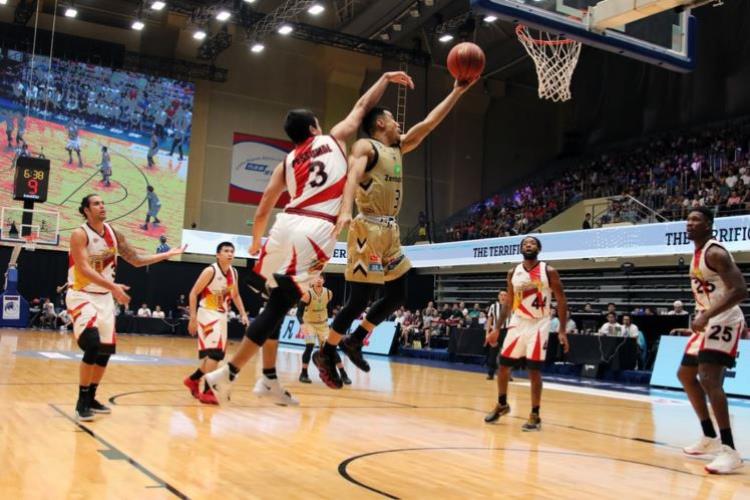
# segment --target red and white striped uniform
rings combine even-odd
[[[275,274],[283,274],[291,277],[301,291],[308,288],[313,279],[319,276],[332,255],[336,241],[333,235],[334,226],[341,207],[343,192],[347,176],[347,158],[337,140],[325,134],[311,137],[288,154],[284,162],[284,171],[286,186],[291,198],[283,213],[278,215],[255,266],[254,271],[266,279],[269,287],[276,287]]]
[[[210,266],[213,272],[212,279],[199,295],[199,307],[197,311],[199,356],[203,357],[211,350],[219,350],[223,352],[226,351],[228,331],[228,312],[231,306],[232,295],[237,286],[237,270],[231,265],[225,274],[217,262]]]
[[[706,329],[702,332],[694,332],[688,342],[685,354],[698,357],[700,352],[707,351],[722,353],[733,359],[737,354],[739,340],[745,328],[744,316],[739,304],[709,319]],[[690,270],[691,287],[696,304],[696,312],[705,311],[724,297],[730,291],[717,272],[709,266],[706,257],[709,248],[716,246],[726,251],[725,247],[715,239],[710,239],[700,248],[695,250],[691,261]],[[732,259],[731,253],[727,252]]]

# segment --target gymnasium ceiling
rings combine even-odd
[[[314,17],[306,13],[310,0],[255,0],[252,4],[238,0],[221,1],[209,0],[166,0],[167,8],[158,12],[150,9],[151,0],[74,0],[79,19],[107,26],[128,28],[136,16],[140,15],[149,31],[167,25],[185,25],[185,19],[208,20],[209,34],[217,32],[221,25],[212,19],[212,14],[219,6],[228,6],[235,14],[231,21],[241,25],[246,33],[251,33],[261,20],[286,12],[294,15],[280,19],[308,25],[401,48],[417,50],[429,54],[433,64],[443,65],[449,49],[458,41],[468,40],[477,42],[487,53],[486,77],[529,83],[535,83],[532,64],[517,41],[511,24],[503,21],[487,23],[470,11],[469,0],[322,0],[326,9],[321,15]],[[41,0],[41,10],[51,15],[57,3],[59,16],[70,0]],[[25,6],[28,11],[35,0],[9,0],[9,6],[15,4],[17,11]],[[451,33],[455,38],[451,43],[441,43],[438,39],[443,33]],[[240,30],[232,43],[241,43],[244,39]],[[272,43],[272,36],[279,36],[272,32],[265,43]]]

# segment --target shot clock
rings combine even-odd
[[[17,200],[37,202],[45,202],[47,198],[50,172],[50,161],[46,159],[27,157],[20,157],[17,159],[14,184],[14,199]]]

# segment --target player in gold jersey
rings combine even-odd
[[[403,200],[403,155],[416,149],[428,135],[441,123],[465,92],[474,84],[474,80],[467,82],[455,82],[452,92],[428,114],[426,118],[403,134],[391,112],[383,108],[373,108],[363,119],[362,126],[369,138],[357,140],[352,147],[349,159],[349,172],[338,223],[341,228],[351,217],[352,207],[356,192],[357,217],[349,224],[346,280],[352,288],[348,301],[333,321],[326,344],[312,356],[324,384],[332,388],[340,388],[344,385],[336,369],[336,346],[340,344],[342,349],[356,366],[367,373],[371,369],[362,355],[363,342],[376,326],[384,320],[404,302],[406,297],[406,274],[412,266],[401,248],[399,227],[397,219]],[[365,309],[373,288],[384,284],[385,292],[382,298],[373,303],[366,317],[349,337],[344,338],[352,323]]]
[[[308,367],[315,344],[316,338],[319,346],[324,346],[328,333],[328,306],[333,295],[331,291],[324,287],[324,278],[321,276],[316,279],[308,291],[304,293],[297,307],[297,318],[299,322],[301,331],[305,336],[305,349],[302,356],[302,369],[298,380],[303,383],[311,383],[308,373]],[[348,385],[352,383],[347,374],[340,358],[336,352],[337,368],[344,384]]]

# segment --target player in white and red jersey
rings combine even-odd
[[[691,285],[696,305],[696,313],[691,326],[693,333],[689,340],[682,362],[677,374],[701,423],[703,434],[701,440],[683,450],[688,455],[707,456],[715,455],[715,459],[705,467],[707,472],[722,474],[730,473],[742,466],[742,459],[734,447],[727,401],[723,388],[724,371],[734,366],[740,338],[745,329],[744,315],[739,305],[749,294],[742,274],[730,254],[723,245],[713,238],[713,214],[709,209],[701,207],[689,211],[686,230],[688,238],[694,242],[695,248],[690,268]],[[710,401],[720,434],[718,438],[707,407],[706,395]]]
[[[123,234],[115,230],[106,221],[106,211],[104,203],[100,196],[91,194],[83,198],[78,211],[87,219],[85,224],[71,232],[66,307],[72,319],[75,338],[79,346],[84,352],[79,374],[79,397],[76,406],[76,417],[83,422],[93,420],[93,413],[110,413],[110,409],[95,399],[97,388],[104,374],[110,356],[116,352],[115,317],[114,299],[123,304],[129,303],[128,287],[114,282],[116,262],[118,254],[134,267],[141,267],[165,260],[184,251],[184,247],[173,249],[164,253],[147,256],[139,255],[129,244]]]
[[[196,281],[189,295],[190,319],[187,331],[193,336],[198,336],[200,367],[182,382],[194,397],[204,404],[218,404],[213,392],[206,386],[204,391],[200,391],[200,381],[204,374],[216,369],[220,361],[224,359],[227,345],[228,331],[228,313],[233,301],[239,311],[241,324],[248,326],[248,318],[238,288],[238,274],[235,268],[231,265],[234,258],[235,248],[231,242],[221,242],[216,249],[217,262],[205,268]]]
[[[342,198],[353,199],[357,185],[352,182],[347,183],[346,141],[353,138],[367,112],[376,105],[390,82],[414,88],[409,75],[402,72],[390,72],[384,74],[357,102],[347,117],[332,128],[329,135],[323,134],[317,117],[309,110],[293,110],[288,113],[284,129],[296,147],[274,170],[255,215],[250,255],[260,254],[254,269],[256,276],[270,292],[265,308],[251,324],[238,350],[228,364],[205,377],[221,403],[228,401],[231,383],[239,371],[268,340],[270,345],[263,357],[263,378],[259,379],[254,392],[260,395],[267,393],[277,395],[279,404],[297,404],[295,399],[279,385],[275,369],[275,355],[280,327],[286,313],[296,303],[312,281],[321,273],[331,256],[340,230],[351,222],[351,213],[341,213]],[[291,200],[276,220],[263,247],[261,242],[271,211],[285,189],[290,193]]]
[[[510,412],[510,407],[507,402],[507,390],[511,369],[525,358],[530,380],[532,409],[528,420],[521,428],[525,431],[537,431],[541,429],[540,409],[542,386],[541,370],[546,359],[551,313],[551,294],[555,296],[560,317],[559,340],[565,352],[568,352],[568,342],[565,327],[567,323],[567,302],[558,272],[551,266],[537,259],[538,255],[542,248],[541,242],[535,236],[527,236],[521,242],[521,251],[524,260],[507,273],[508,290],[505,307],[501,311],[498,323],[503,325],[512,310],[512,316],[507,328],[507,333],[500,352],[500,368],[498,378],[498,402],[495,407],[485,418],[486,423],[496,422],[500,417]],[[493,346],[497,344],[498,331],[494,330],[486,339]]]

